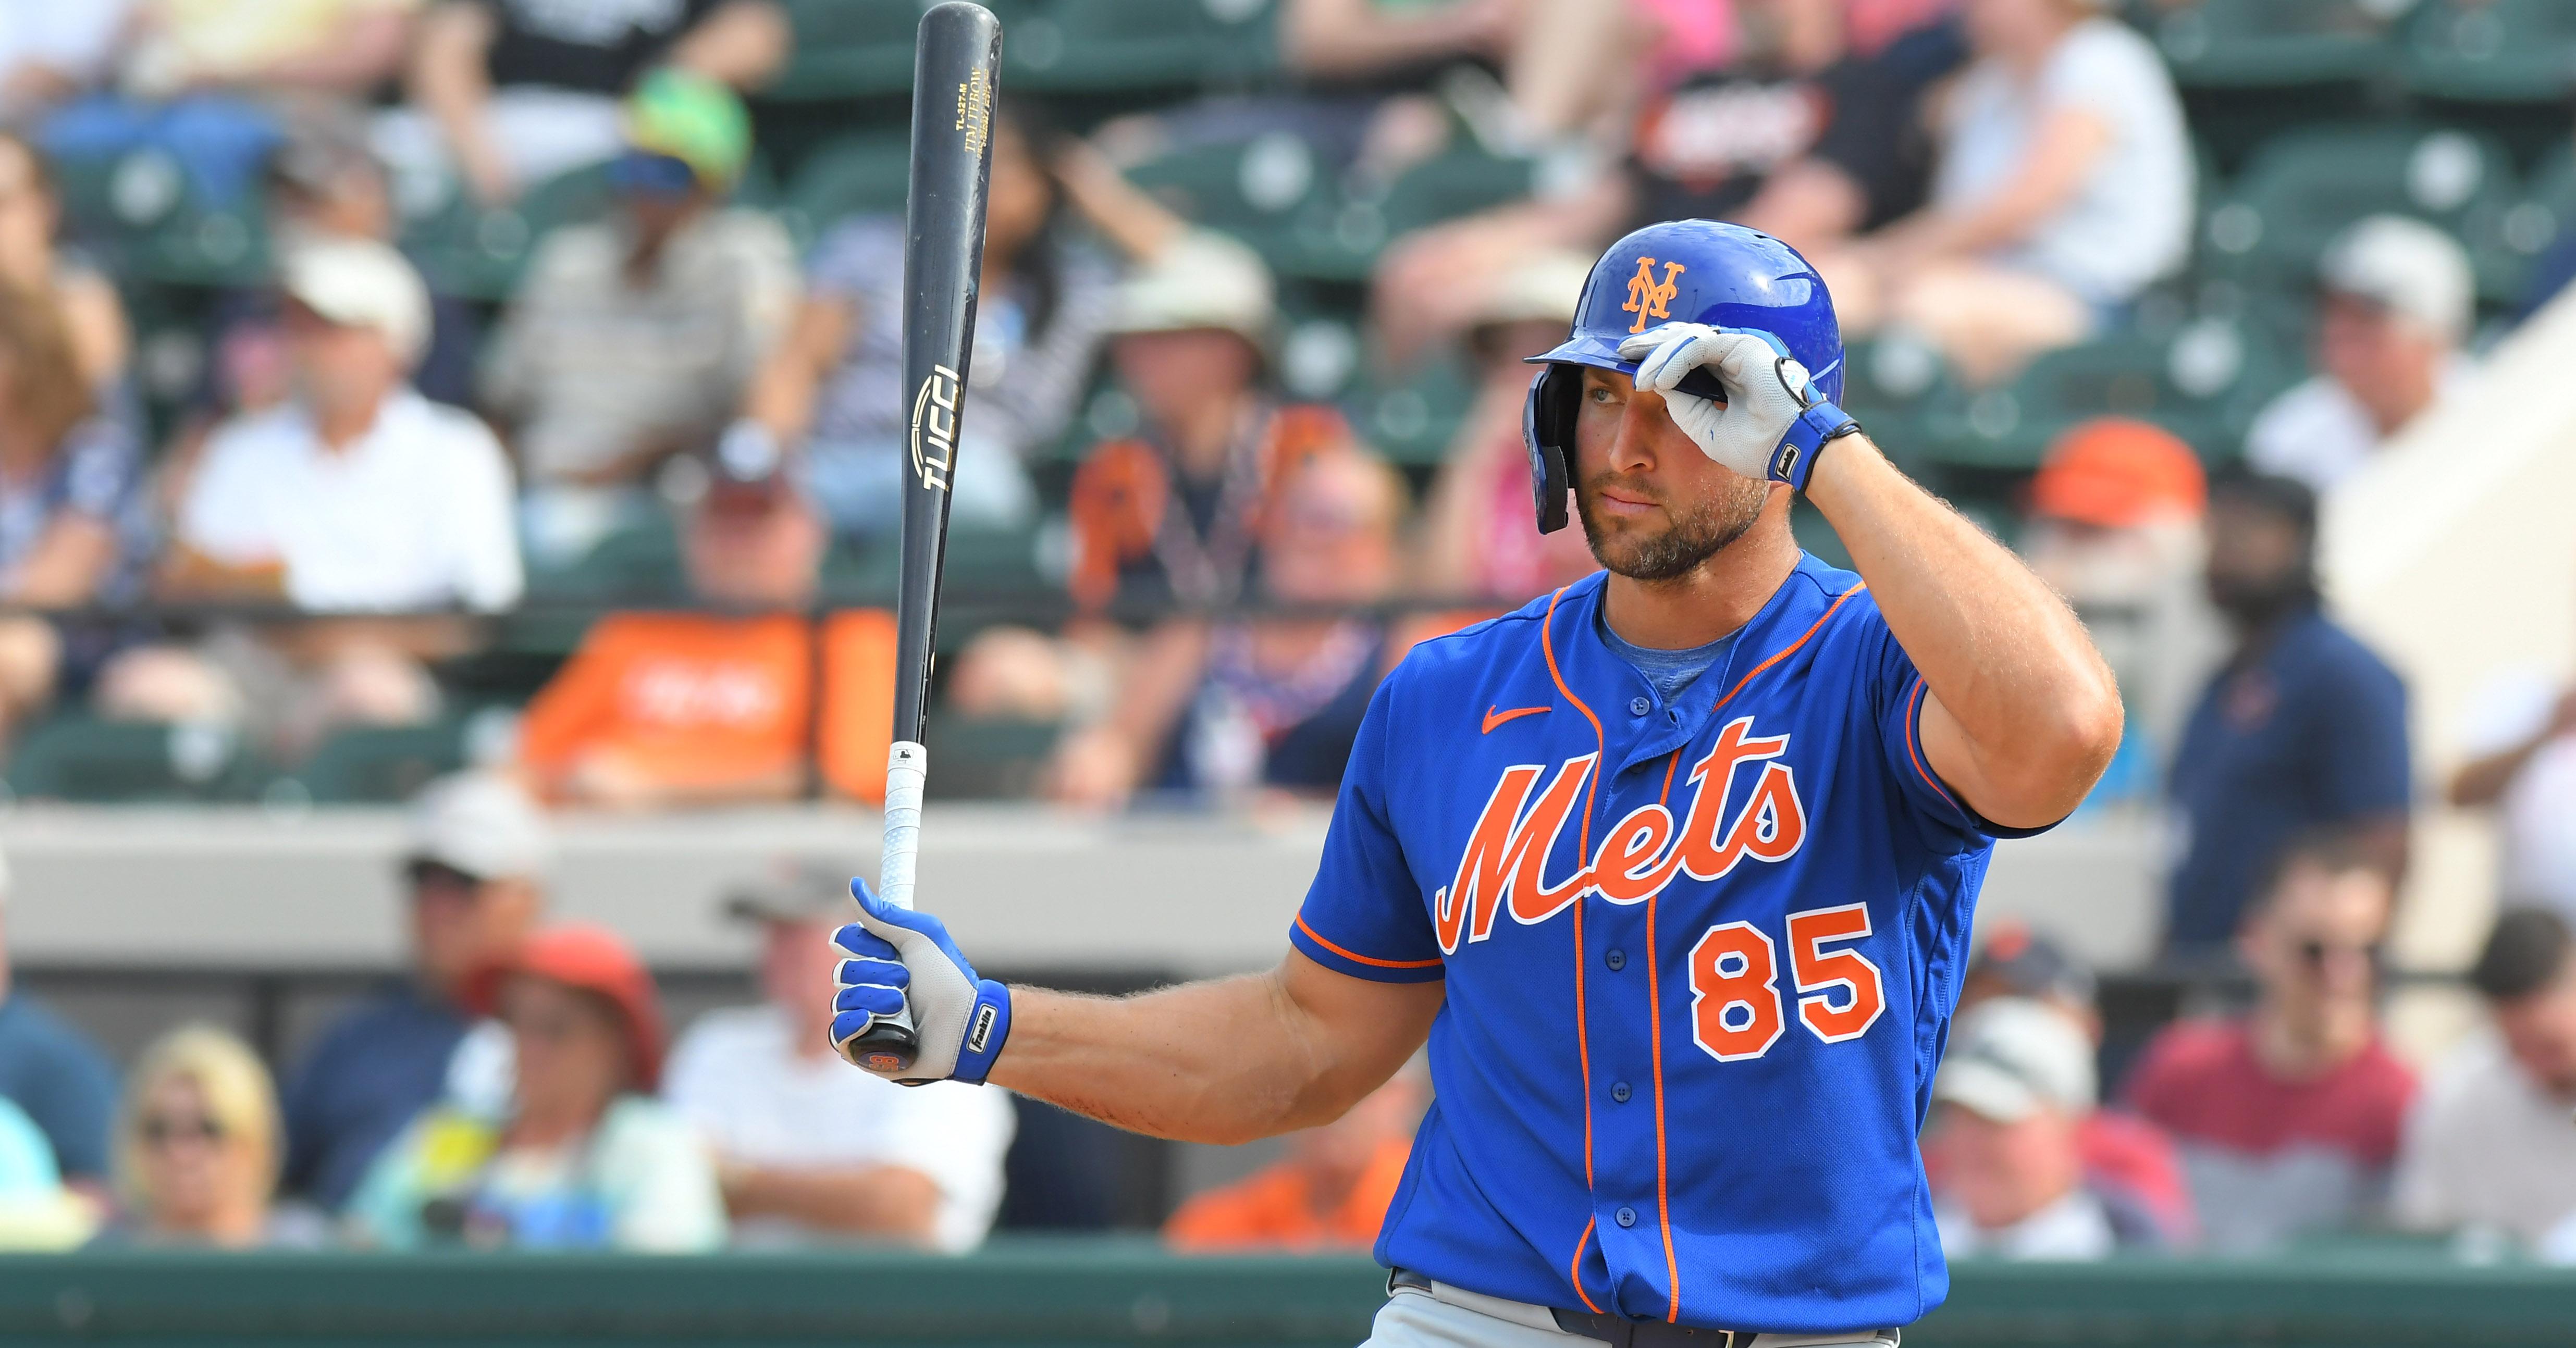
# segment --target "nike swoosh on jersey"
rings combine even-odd
[[[1548,705],[1542,705],[1518,708],[1507,711],[1499,711],[1489,703],[1488,712],[1484,715],[1481,733],[1491,733],[1497,726],[1518,718],[1547,712],[1553,709]]]

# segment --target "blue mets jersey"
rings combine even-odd
[[[1996,834],[1929,771],[1919,737],[1925,686],[1858,577],[1806,557],[1708,673],[1670,705],[1598,636],[1599,574],[1506,616],[1418,646],[1378,690],[1358,735],[1316,880],[1290,932],[1297,949],[1328,968],[1363,979],[1447,982],[1428,1046],[1436,1093],[1375,1250],[1379,1261],[1501,1298],[1711,1327],[1809,1333],[1909,1323],[1940,1302],[1948,1285],[1916,1143],[1955,998],[1976,896]]]

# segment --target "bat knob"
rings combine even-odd
[[[876,1074],[896,1074],[907,1071],[915,1064],[919,1050],[918,1034],[907,1020],[880,1019],[851,1041],[847,1051],[852,1061],[864,1069]]]

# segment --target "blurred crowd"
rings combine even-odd
[[[850,596],[884,593],[900,505],[901,215],[879,210],[814,220],[780,208],[759,103],[813,17],[779,1],[125,0],[79,7],[9,6],[0,46],[0,603],[0,736],[105,723],[214,727],[269,771],[295,772],[345,733],[525,711],[516,733],[476,741],[550,802],[628,808],[877,792],[891,628]],[[1594,569],[1581,538],[1531,526],[1517,420],[1526,366],[1569,319],[1588,257],[1636,223],[1694,213],[1751,222],[1801,246],[1832,281],[1848,336],[1929,362],[1966,392],[2005,385],[2042,352],[2118,337],[2170,294],[2191,263],[2201,167],[2164,58],[2120,10],[2091,0],[1463,0],[1423,5],[1285,0],[1274,13],[1281,89],[1132,112],[1006,95],[997,109],[982,307],[955,508],[958,589],[1009,601],[949,627],[939,715],[969,732],[968,786],[1098,808],[1328,792],[1373,684],[1416,640],[1509,607]],[[2402,808],[2403,752],[2374,734],[2282,819],[2231,810],[2223,793],[2266,756],[2324,750],[2193,716],[2196,687],[2225,654],[2224,616],[2287,677],[2317,675],[2382,728],[2402,714],[2365,655],[2296,622],[2291,559],[2254,558],[2269,577],[2228,578],[2203,463],[2331,491],[2468,368],[2479,295],[2461,243],[2430,223],[2392,214],[2355,221],[2286,292],[2311,309],[2314,371],[2252,415],[2242,443],[2187,443],[2140,421],[2074,427],[1995,519],[2098,624],[2140,727],[2103,799],[2147,802],[2167,783],[2197,823],[2257,833]],[[1303,173],[1383,186],[1446,154],[1523,167],[1523,192],[1398,231],[1345,293],[1359,322],[1339,350],[1306,320],[1316,283],[1278,271],[1275,242],[1195,221],[1209,194],[1138,185],[1203,148],[1284,142]],[[174,165],[187,201],[263,238],[266,267],[205,301],[202,369],[176,401],[145,395],[132,249],[89,248],[63,184],[148,179],[136,162]],[[1436,366],[1463,379],[1444,451],[1390,460],[1348,400],[1316,393],[1357,365],[1386,380]],[[413,223],[439,201],[539,235],[497,299],[435,286]],[[2223,937],[2260,850],[2211,839],[2183,938]],[[568,602],[576,625],[552,647],[503,619]],[[2284,481],[2219,493],[2306,524]],[[642,577],[650,602],[618,613],[614,584]]]
[[[1013,1116],[1000,1091],[882,1088],[823,1051],[826,931],[847,875],[808,861],[726,898],[761,933],[763,1002],[669,1032],[650,973],[612,934],[546,918],[544,811],[878,795],[889,725],[893,624],[845,596],[883,574],[901,509],[901,215],[794,222],[765,195],[760,91],[795,59],[796,7],[762,0],[0,0],[0,734],[21,740],[53,718],[219,727],[289,768],[351,729],[436,724],[466,701],[453,678],[538,591],[596,573],[669,572],[656,602],[598,614],[511,704],[516,727],[422,799],[407,870],[414,976],[336,1024],[279,1077],[219,1029],[177,1029],[124,1075],[23,994],[1,1004],[0,1225],[23,1241],[689,1248],[821,1237],[969,1247],[993,1221]],[[1280,0],[1282,94],[1077,116],[1007,90],[995,112],[988,238],[955,511],[960,588],[982,554],[1044,589],[1029,621],[962,624],[939,691],[949,727],[1043,732],[989,787],[1084,808],[1330,795],[1374,686],[1415,641],[1504,610],[1595,569],[1580,535],[1535,531],[1519,422],[1529,354],[1557,340],[1594,252],[1638,223],[1693,214],[1752,223],[1798,245],[1831,281],[1848,336],[1923,353],[1968,393],[2003,387],[2045,355],[2127,333],[2191,265],[2204,166],[2165,61],[2125,7],[2089,0]],[[2379,1037],[2383,949],[2417,793],[2402,679],[2337,620],[2316,572],[2319,506],[2474,366],[2481,296],[2468,250],[2443,227],[2391,213],[2344,222],[2294,295],[2307,365],[2226,444],[2115,415],[2058,434],[1995,523],[2095,624],[2130,704],[2130,736],[2091,808],[2167,808],[2185,824],[2167,890],[2166,960],[2251,978],[2251,1009],[2105,1046],[2090,973],[2042,932],[1992,934],[1973,969],[1925,1146],[1948,1244],[2011,1257],[2085,1258],[2123,1247],[2243,1249],[2352,1226],[2488,1231],[2576,1260],[2576,686],[2567,670],[2508,671],[2480,702],[2474,756],[2441,789],[2503,830],[2505,907],[2472,977],[2493,1025],[2420,1084]],[[1460,409],[1434,459],[1396,461],[1314,377],[1274,255],[1143,183],[1157,158],[1284,135],[1341,181],[1384,185],[1456,145],[1527,169],[1527,192],[1397,233],[1358,282],[1349,366],[1464,371]],[[172,410],[146,408],[132,278],[69,228],[68,184],[147,150],[166,152],[192,199],[257,217],[272,265],[208,300],[202,372]],[[1263,1173],[1185,1205],[1170,1232],[1183,1247],[1348,1245],[1376,1227],[1426,1087],[1409,1075]],[[497,301],[437,287],[403,228],[415,196],[490,211],[578,185],[599,201],[548,226]]]
[[[231,1030],[194,1022],[162,1034],[121,1075],[85,1035],[0,973],[0,1249],[117,1246],[703,1250],[865,1242],[962,1252],[986,1238],[1010,1186],[1080,1188],[1086,1157],[1036,1135],[1014,1150],[1018,1103],[997,1087],[895,1087],[846,1066],[828,1048],[835,928],[849,913],[847,869],[827,858],[789,858],[721,894],[722,913],[754,931],[756,1004],[706,1011],[675,1033],[652,974],[619,935],[549,914],[552,839],[545,811],[510,778],[480,772],[441,779],[413,805],[401,867],[410,969],[341,1009],[277,1074]],[[2256,1253],[2327,1235],[2397,1231],[2451,1234],[2466,1250],[2576,1263],[2576,928],[2554,907],[2512,907],[2494,925],[2469,977],[2487,1020],[2421,1078],[2388,1047],[2381,1020],[2393,884],[2363,834],[2299,834],[2263,865],[2225,943],[2251,986],[2241,1007],[2172,1021],[2143,1044],[2107,1043],[2095,974],[2062,943],[2020,924],[1991,925],[1967,970],[1922,1145],[1940,1232],[1953,1256],[2089,1260],[2122,1251]],[[1335,1123],[1292,1136],[1271,1165],[1186,1198],[1163,1229],[1181,1252],[1364,1250],[1398,1187],[1430,1084],[1416,1063]]]

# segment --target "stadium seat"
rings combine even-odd
[[[2187,87],[2277,89],[2366,81],[2386,70],[2396,58],[2389,34],[2389,19],[2407,0],[2393,6],[2384,0],[2202,0],[2197,4],[2172,8],[2156,22],[2153,34],[2178,84]]]
[[[540,240],[562,224],[599,218],[611,202],[604,165],[572,171],[531,187],[513,204],[486,209],[458,194],[406,228],[404,249],[421,267],[431,286],[442,294],[499,302],[510,295]]]
[[[1411,377],[1397,383],[1364,387],[1353,410],[1353,428],[1361,438],[1398,466],[1435,466],[1443,461],[1462,421],[1474,404],[1477,388],[1473,372],[1458,360],[1443,358],[1431,360]]]
[[[865,213],[899,213],[904,211],[909,181],[909,143],[905,132],[895,131],[852,133],[817,148],[806,157],[785,194],[780,218],[802,243],[816,239],[845,217]]]
[[[927,791],[934,799],[1023,799],[1038,794],[1040,779],[1061,729],[1057,723],[964,717],[948,712],[933,712],[929,724],[929,742],[939,745],[939,766]]]
[[[380,804],[406,801],[433,778],[463,767],[466,757],[466,721],[451,717],[426,726],[352,727],[332,734],[294,776],[315,804]]]
[[[2494,138],[2462,131],[2399,125],[2297,131],[2274,139],[2258,150],[2237,184],[2203,219],[2200,259],[2205,271],[2253,286],[2302,288],[2312,281],[2317,260],[2334,235],[2363,216],[2384,212],[2412,215],[2443,227],[2462,240],[2481,269],[2480,292],[2494,296],[2509,291],[2513,279],[2503,264],[2505,219],[2519,197],[2509,155]]]
[[[2576,5],[2564,0],[2423,0],[2405,24],[2402,67],[2408,87],[2420,95],[2466,102],[2561,104],[2576,91]]]
[[[2122,332],[2086,345],[2045,353],[2008,385],[1970,394],[1953,392],[1932,404],[1922,421],[1926,457],[1948,467],[2017,472],[2036,468],[2054,437],[2078,422],[2107,414],[2150,420],[2172,430],[2211,462],[2232,459],[2244,426],[2293,369],[2245,323],[2207,317],[2183,324],[2169,337]]]
[[[923,6],[902,0],[784,0],[794,39],[794,57],[779,78],[761,91],[763,99],[805,101],[900,94],[910,89],[915,62],[914,42]]]
[[[230,727],[99,720],[80,713],[54,716],[32,730],[10,759],[6,782],[15,797],[85,803],[205,803],[249,800],[272,774]]]
[[[680,598],[686,589],[677,530],[667,518],[652,515],[608,534],[577,560],[561,567],[532,570],[528,584],[532,595],[553,600],[596,602],[669,602]]]
[[[1046,0],[1015,23],[1005,20],[1004,81],[1047,92],[1071,94],[1132,93],[1142,90],[1178,90],[1236,85],[1266,75],[1277,67],[1271,0]]]
[[[1938,351],[1927,343],[1899,333],[1853,344],[1846,352],[1842,404],[1867,428],[1876,442],[1900,462],[1909,462],[1927,449],[1927,420],[1933,408],[1959,404],[1961,396],[1949,368]]]
[[[2503,234],[2506,247],[2523,259],[2535,258],[2548,250],[2576,226],[2576,155],[2563,141],[2552,154],[2545,158],[2529,180],[2524,200],[2507,214]]]
[[[1383,208],[1390,237],[1526,197],[1531,194],[1534,163],[1527,159],[1498,157],[1467,144],[1405,170],[1390,188]]]

